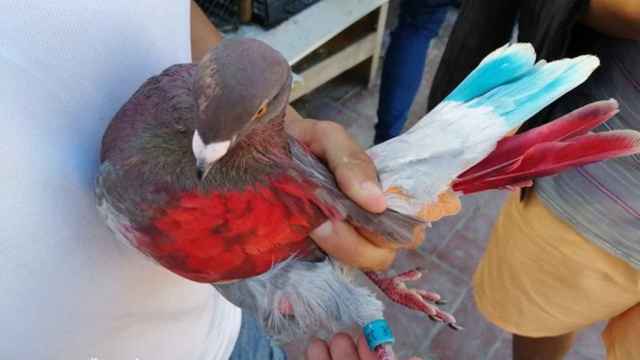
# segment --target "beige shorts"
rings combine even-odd
[[[513,193],[502,210],[485,253],[474,276],[475,298],[481,313],[492,322],[510,332],[529,337],[544,337],[555,336],[575,331],[601,320],[608,320],[608,325],[602,335],[608,359],[625,360],[640,359],[640,272],[622,260],[610,254],[578,234],[572,227],[561,220],[545,207],[537,196],[533,195],[520,202],[519,193]]]

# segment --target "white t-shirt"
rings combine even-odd
[[[0,0],[0,251],[0,359],[123,360],[208,360],[229,358],[240,328],[240,311],[226,301],[209,285],[190,282],[147,260],[117,240],[104,224],[95,207],[94,186],[101,136],[112,116],[145,79],[172,64],[190,61],[190,5],[188,0]]]

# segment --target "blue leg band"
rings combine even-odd
[[[376,347],[382,344],[391,343],[391,344],[395,342],[391,329],[388,324],[386,320],[382,319],[372,321],[363,327],[363,331],[369,348],[373,351]]]

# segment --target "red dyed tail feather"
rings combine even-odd
[[[640,133],[629,130],[610,131],[596,134],[588,133],[591,129],[601,124],[616,114],[619,106],[615,100],[607,100],[587,105],[545,125],[515,136],[508,137],[500,141],[494,151],[480,162],[459,176],[452,184],[453,190],[467,194],[524,183],[535,178],[556,174],[568,168],[587,164],[603,160],[640,153]]]

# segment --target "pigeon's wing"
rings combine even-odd
[[[334,177],[327,167],[306,148],[294,139],[290,138],[290,148],[295,168],[308,179],[318,186],[315,193],[317,203],[323,203],[325,207],[335,209],[334,218],[339,219],[343,218],[356,227],[356,229],[373,241],[386,245],[393,244],[397,246],[409,246],[424,238],[424,233],[428,223],[414,216],[408,215],[389,209],[381,213],[372,213],[364,209],[352,201],[339,189]]]

